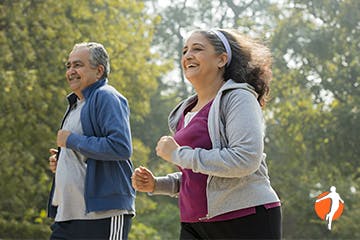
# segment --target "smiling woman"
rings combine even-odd
[[[185,41],[181,63],[184,74],[195,90],[196,94],[183,101],[170,113],[169,120],[170,129],[174,135],[161,137],[156,147],[156,154],[165,160],[176,165],[181,171],[161,177],[154,177],[149,169],[142,167],[136,168],[132,178],[132,184],[136,190],[179,197],[179,203],[181,223],[180,239],[217,239],[264,238],[281,239],[281,217],[280,200],[270,184],[264,151],[264,126],[261,108],[265,105],[271,78],[271,58],[269,49],[260,43],[233,30],[217,30],[203,31],[195,30]]]
[[[191,83],[195,89],[197,93],[205,86],[213,85],[213,93],[207,97],[212,99],[220,87],[223,83],[222,75],[221,71],[217,71],[224,67],[227,62],[227,53],[217,54],[213,45],[200,33],[193,33],[191,37],[187,41],[183,49],[183,55],[181,60],[183,71],[186,77]],[[208,99],[204,99],[207,102],[199,103],[200,107],[210,100]]]

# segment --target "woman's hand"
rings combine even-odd
[[[155,178],[151,171],[144,167],[140,166],[139,168],[136,168],[131,178],[132,180],[132,186],[133,186],[135,190],[142,192],[153,192],[155,188]]]
[[[156,150],[156,154],[160,157],[167,161],[171,162],[171,156],[174,151],[178,148],[180,147],[174,139],[173,137],[169,136],[164,136],[160,138],[157,144]]]

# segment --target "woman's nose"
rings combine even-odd
[[[193,58],[193,55],[191,51],[187,51],[184,55],[183,57],[187,60],[188,60]]]

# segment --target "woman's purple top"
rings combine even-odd
[[[211,222],[229,220],[257,213],[255,207],[253,207],[242,209],[216,216],[210,219],[206,219],[207,211],[207,200],[206,193],[207,179],[208,175],[199,173],[195,173],[190,169],[184,169],[179,167],[182,173],[182,179],[180,189],[179,198],[180,218],[181,222],[186,222],[190,223],[199,222]],[[175,139],[180,146],[188,146],[192,148],[212,149],[212,145],[208,130],[207,119],[208,121],[208,115],[212,102],[211,101],[201,109],[184,128],[184,122],[185,116],[194,106],[196,102],[185,110],[177,126],[177,130],[174,136]],[[274,207],[280,206],[280,202],[276,202],[263,205],[268,209]]]

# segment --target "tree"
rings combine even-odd
[[[0,198],[0,227],[1,237],[21,238],[30,237],[35,238],[46,237],[49,232],[45,211],[51,175],[47,169],[48,148],[55,146],[55,136],[66,105],[65,97],[69,90],[64,79],[65,67],[64,63],[74,43],[85,41],[95,41],[103,43],[109,53],[111,60],[110,82],[128,98],[131,108],[131,123],[135,125],[140,124],[149,111],[149,98],[157,87],[156,78],[165,70],[156,62],[157,56],[151,53],[150,48],[156,19],[144,14],[144,6],[141,2],[108,0],[88,2],[83,0],[77,1],[5,1],[0,2],[0,41],[1,45],[0,74],[0,130],[0,162],[0,187],[2,191]],[[134,141],[134,158],[146,157],[147,149],[140,140],[139,135],[136,131],[133,135]],[[143,226],[145,236],[151,236],[152,232]],[[135,233],[130,237],[137,238]]]
[[[268,139],[267,146],[273,169],[278,169],[282,176],[273,178],[282,195],[284,211],[284,235],[288,238],[354,238],[359,237],[356,230],[360,225],[359,221],[354,217],[359,208],[358,201],[353,201],[359,196],[355,189],[359,189],[359,169],[356,157],[360,150],[355,146],[359,139],[359,129],[356,123],[359,118],[359,59],[356,53],[359,45],[359,16],[353,12],[360,10],[358,1],[289,1],[274,13],[277,24],[272,39],[272,47],[276,61],[274,73],[273,100],[268,111]],[[335,185],[345,201],[344,217],[339,220],[339,227],[336,222],[330,234],[309,208],[314,203],[316,195],[327,190],[331,185]]]

